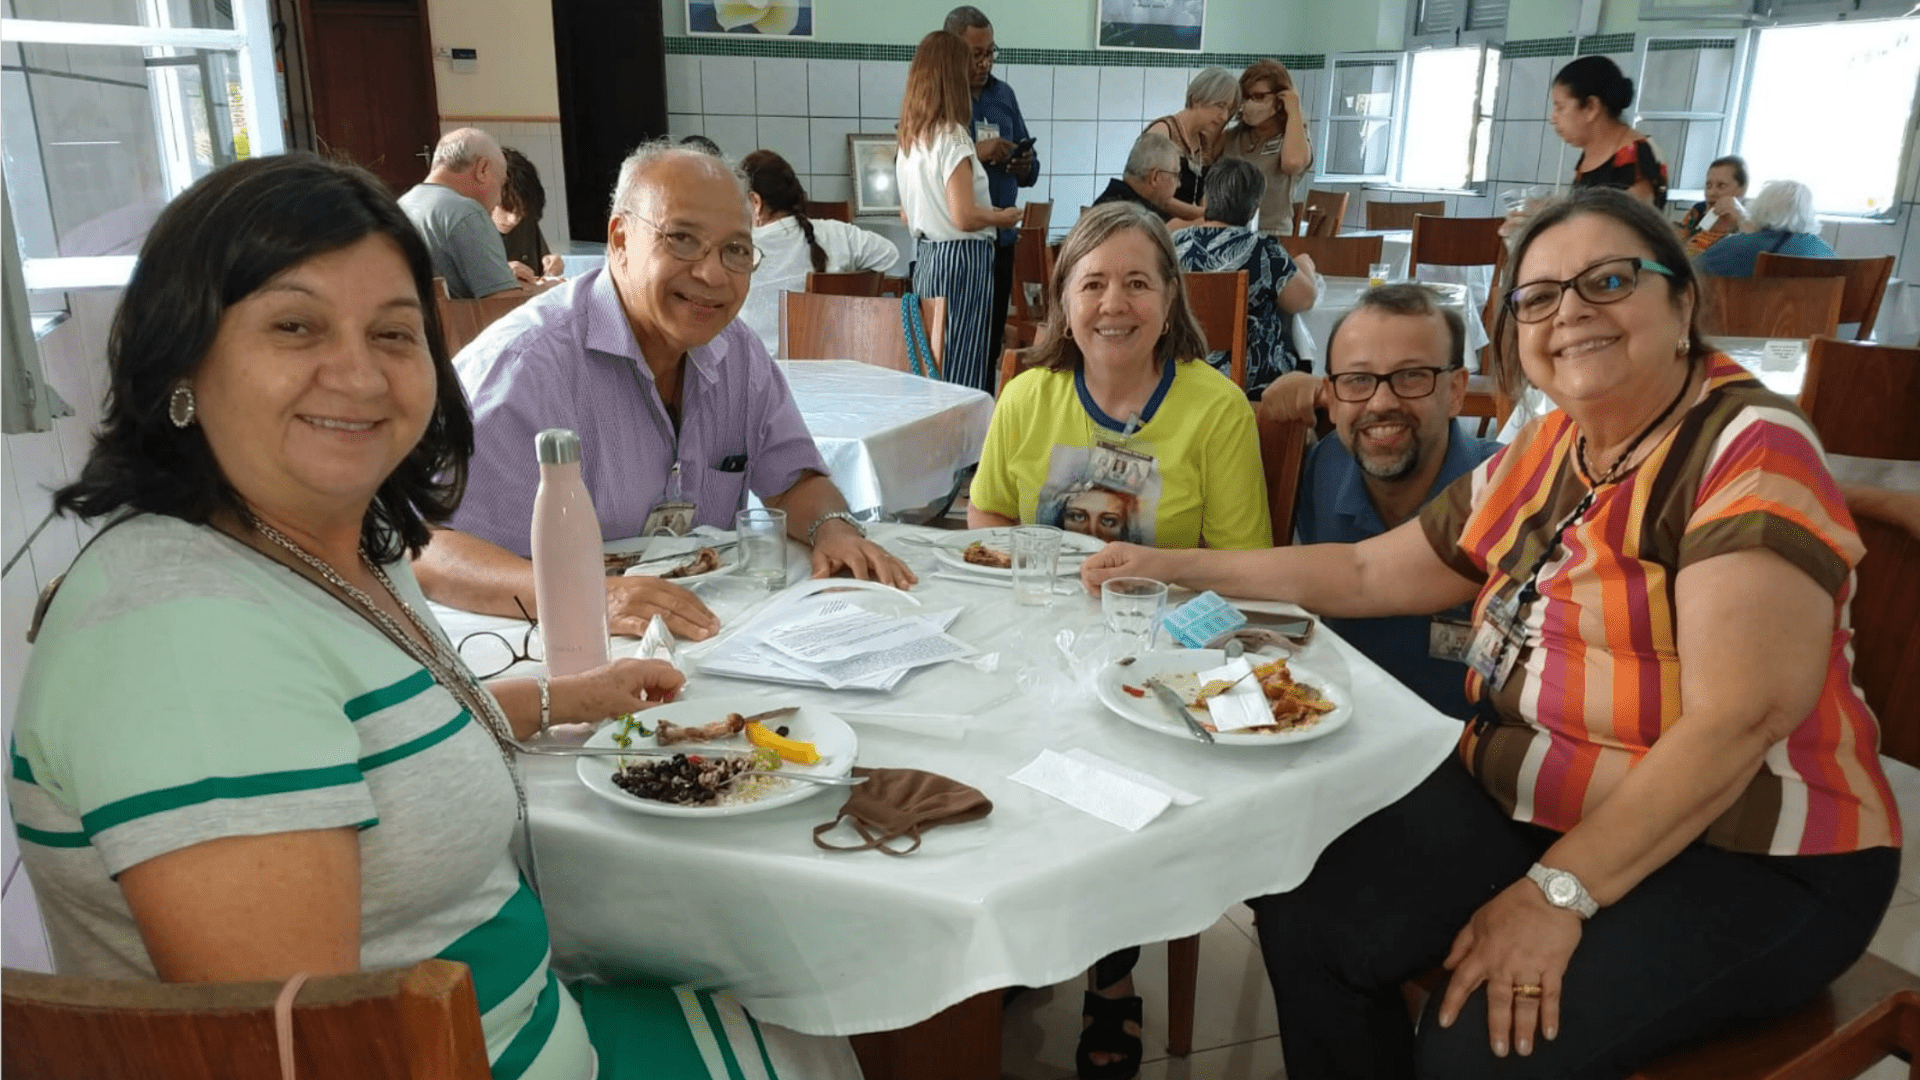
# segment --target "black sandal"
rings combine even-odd
[[[1084,995],[1083,1016],[1091,1021],[1082,1031],[1075,1053],[1076,1072],[1080,1080],[1130,1080],[1137,1075],[1143,1058],[1143,1043],[1140,1036],[1129,1033],[1124,1026],[1128,1022],[1142,1024],[1143,1002],[1141,997],[1108,998],[1088,990]],[[1104,1065],[1096,1065],[1090,1057],[1095,1053],[1117,1055]]]

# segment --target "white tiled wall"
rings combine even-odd
[[[564,252],[570,239],[565,235],[568,209],[560,124],[552,121],[465,121],[441,120],[441,134],[461,127],[474,126],[489,132],[503,145],[520,151],[533,163],[539,174],[547,199],[541,227],[550,248]],[[597,241],[603,241],[605,237],[593,237]]]

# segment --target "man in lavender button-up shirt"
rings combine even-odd
[[[781,373],[754,333],[734,319],[745,298],[752,261],[750,218],[738,180],[718,160],[696,151],[645,146],[624,164],[609,233],[607,265],[532,300],[492,325],[462,351],[455,363],[473,413],[476,442],[464,501],[447,529],[439,530],[415,566],[424,590],[439,602],[476,611],[516,615],[515,599],[533,611],[530,522],[539,475],[533,444],[540,430],[565,426],[581,435],[583,474],[606,540],[639,536],[651,510],[674,498],[693,502],[695,523],[730,528],[750,489],[764,504],[787,511],[789,535],[812,544],[815,577],[843,571],[905,587],[915,579],[903,563],[865,539],[830,478]],[[688,590],[655,577],[608,578],[610,629],[637,636],[655,613],[682,637],[705,638],[718,628],[717,620]]]

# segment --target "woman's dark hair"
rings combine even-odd
[[[177,429],[169,420],[169,395],[180,382],[192,377],[210,350],[227,310],[291,267],[379,234],[397,243],[415,284],[436,379],[436,408],[420,441],[379,487],[362,525],[361,544],[368,557],[385,562],[426,546],[430,523],[448,519],[460,501],[474,444],[472,422],[436,316],[430,257],[418,232],[381,182],[360,168],[298,152],[243,161],[203,177],[165,208],[149,233],[113,321],[108,348],[109,382],[102,425],[77,480],[55,493],[56,509],[88,519],[124,512],[164,514],[202,525],[228,514],[247,519],[251,513],[222,472],[198,423]]]
[[[546,203],[546,196],[536,168],[524,154],[512,147],[503,147],[502,152],[507,165],[505,181],[500,200],[503,209],[518,214],[523,221],[539,222],[543,216]]]
[[[806,193],[790,164],[777,152],[761,149],[749,154],[741,161],[740,168],[751,193],[758,196],[765,207],[771,212],[792,214],[803,233],[810,250],[810,262],[815,273],[827,272],[827,255],[816,239],[813,224],[805,213]]]
[[[1156,249],[1158,273],[1172,297],[1167,328],[1155,344],[1154,357],[1157,363],[1189,361],[1207,354],[1207,341],[1188,302],[1185,282],[1170,235],[1160,217],[1129,201],[1099,204],[1082,213],[1063,242],[1047,288],[1047,319],[1039,334],[1039,342],[1027,356],[1028,365],[1052,370],[1077,371],[1083,364],[1084,356],[1069,332],[1066,286],[1077,264],[1093,251],[1123,231],[1136,231],[1148,237]]]
[[[1520,273],[1527,252],[1539,236],[1577,216],[1590,214],[1608,217],[1625,226],[1648,246],[1652,258],[1670,270],[1671,276],[1643,272],[1641,286],[1656,278],[1665,282],[1675,307],[1683,296],[1693,298],[1687,352],[1689,363],[1713,352],[1702,331],[1703,305],[1698,279],[1687,253],[1671,224],[1649,204],[1621,190],[1603,187],[1574,188],[1570,194],[1547,205],[1528,220],[1515,240],[1499,284],[1501,302],[1498,306],[1491,378],[1507,393],[1516,397],[1528,385],[1518,354],[1518,324],[1506,300],[1521,282]]]
[[[1744,159],[1738,155],[1727,155],[1714,159],[1709,166],[1709,173],[1713,168],[1725,167],[1731,170],[1735,183],[1743,189],[1749,185],[1749,173]]]
[[[1612,118],[1617,120],[1634,99],[1634,84],[1613,61],[1604,56],[1593,55],[1578,58],[1561,68],[1554,78],[1554,84],[1563,87],[1576,103],[1583,104],[1589,98],[1597,98]]]

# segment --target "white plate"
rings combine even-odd
[[[1189,729],[1169,712],[1150,688],[1143,697],[1133,697],[1123,686],[1145,689],[1146,679],[1156,676],[1189,701],[1200,689],[1194,675],[1227,662],[1221,650],[1178,650],[1149,651],[1125,667],[1111,662],[1096,675],[1096,693],[1100,701],[1118,715],[1138,726],[1191,742],[1198,742]],[[1231,746],[1271,746],[1309,741],[1326,735],[1346,724],[1353,712],[1352,702],[1344,687],[1310,667],[1290,658],[1288,668],[1295,680],[1317,689],[1336,706],[1312,726],[1278,733],[1215,732],[1215,744]],[[1204,710],[1194,712],[1195,719],[1208,719]],[[1258,664],[1267,658],[1247,656]]]
[[[769,779],[769,790],[751,801],[695,806],[664,803],[635,796],[614,784],[611,777],[627,759],[608,757],[582,757],[577,762],[578,777],[590,790],[625,809],[659,816],[693,818],[727,817],[764,811],[794,803],[828,789],[819,785]],[[853,730],[835,714],[804,705],[799,712],[771,721],[771,726],[788,726],[790,737],[814,743],[822,758],[812,766],[783,761],[782,771],[839,777],[851,772],[857,752],[857,738]],[[682,725],[699,726],[724,718],[730,711],[750,715],[779,706],[761,698],[720,698],[668,703],[641,714],[650,728],[661,718]],[[677,744],[668,748],[687,753],[743,753],[752,749],[744,734],[712,743]],[[612,722],[601,729],[585,742],[587,746],[615,746],[612,737],[621,725]],[[658,748],[653,740],[635,735],[634,747]],[[739,782],[746,784],[757,782],[751,778]]]
[[[692,548],[679,553],[640,563],[623,571],[625,576],[658,576],[690,560],[698,549]],[[735,572],[738,567],[737,545],[727,547],[719,552],[721,562],[718,569],[669,580],[682,585]],[[603,554],[623,554],[633,552],[645,552],[651,538],[635,538],[627,540],[603,542]]]
[[[1011,579],[1011,570],[966,562],[963,554],[966,548],[977,541],[1011,554],[1011,529],[1006,527],[954,532],[944,535],[936,543],[933,553],[937,560],[969,572]],[[1063,576],[1077,574],[1082,561],[1105,546],[1105,542],[1085,534],[1063,531],[1058,573]]]

